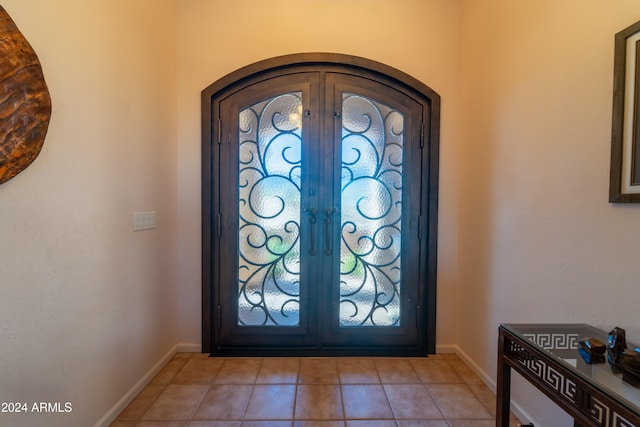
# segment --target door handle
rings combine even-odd
[[[317,209],[313,208],[311,209],[307,208],[305,211],[309,217],[310,240],[310,245],[309,252],[311,255],[315,255],[317,253],[315,247],[315,239],[314,235],[315,231],[315,224],[317,221]]]
[[[331,225],[332,221],[332,217],[336,210],[335,208],[327,208],[325,211],[325,216],[324,220],[325,224],[325,240],[324,255],[331,255],[332,253]]]

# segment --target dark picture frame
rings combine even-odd
[[[640,21],[615,34],[613,105],[609,203],[640,203]]]

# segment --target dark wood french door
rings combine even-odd
[[[429,202],[434,193],[432,147],[433,106],[406,90],[364,74],[333,67],[300,67],[289,72],[265,73],[204,98],[209,104],[207,142],[203,194],[205,230],[204,245],[205,304],[210,312],[203,316],[211,352],[224,354],[425,354],[434,343],[428,343],[429,304],[435,289],[430,290],[429,283],[435,247],[434,208]]]

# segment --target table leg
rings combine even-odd
[[[497,382],[496,411],[496,427],[509,427],[510,417],[510,397],[511,369],[504,359],[504,351],[505,341],[502,332],[499,336],[498,351]]]

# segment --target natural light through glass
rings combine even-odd
[[[342,124],[341,239],[340,262],[340,300],[339,321],[341,327],[374,326],[400,326],[400,312],[402,179],[404,117],[401,113],[371,99],[345,92],[342,101]]]
[[[295,326],[299,325],[300,235],[300,210],[302,110],[302,94],[297,92],[282,95],[260,102],[241,111],[239,115],[239,236],[238,324],[248,326],[272,325],[277,326]]]

